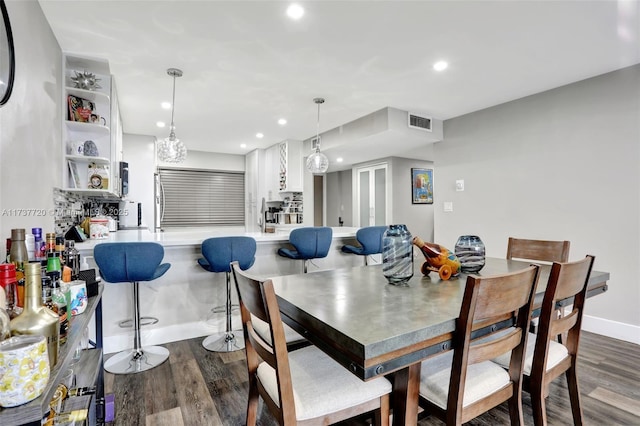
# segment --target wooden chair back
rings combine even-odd
[[[567,371],[567,379],[574,420],[574,424],[581,424],[582,417],[576,372],[576,367],[584,305],[586,299],[587,287],[595,257],[588,254],[583,260],[569,263],[553,263],[542,303],[539,326],[534,352],[531,373],[525,381],[525,388],[531,392],[535,424],[546,424],[546,411],[544,407],[544,400],[549,392],[549,383],[561,374]],[[569,356],[547,371],[549,348],[556,336],[566,333],[567,337],[565,346]],[[561,317],[556,316],[557,302],[568,298],[573,298],[573,304],[571,312]]]
[[[506,258],[511,259],[515,258],[520,259],[549,262],[568,262],[570,246],[570,242],[566,240],[562,241],[522,239],[510,237],[508,241],[507,253]]]
[[[539,269],[538,265],[532,265],[522,270],[504,275],[483,277],[470,275],[467,280],[460,315],[457,322],[453,342],[454,351],[446,413],[433,404],[430,408],[449,424],[460,424],[468,421],[501,403],[508,400],[512,422],[519,421],[522,425],[521,384],[524,352],[527,338],[527,330],[538,279]],[[463,399],[467,370],[469,365],[489,360],[511,350],[511,357],[509,370],[510,384],[496,392],[478,401],[463,408]],[[514,326],[494,339],[479,338],[483,342],[474,344],[471,335],[475,325],[479,323],[486,325],[498,322],[509,316],[513,318]]]
[[[261,280],[252,277],[242,271],[237,262],[231,262],[232,269],[239,296],[239,301],[243,326],[249,381],[255,381],[254,386],[250,385],[250,389],[257,389],[271,412],[281,424],[295,423],[296,415],[288,358],[288,351],[276,296],[271,280]],[[267,362],[276,372],[278,387],[279,401],[272,399],[257,377],[256,373],[261,360]],[[267,342],[253,329],[251,314],[269,324],[271,332],[271,343]],[[255,424],[256,419],[247,419],[247,424]],[[257,405],[257,397],[253,399]],[[247,410],[255,413],[257,410]],[[250,404],[252,399],[250,394]]]

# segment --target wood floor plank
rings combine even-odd
[[[169,362],[172,364],[177,363],[184,362],[194,358],[194,355],[191,349],[190,345],[188,341],[180,341],[178,342],[172,342],[170,345],[172,346],[167,345],[170,352]]]
[[[172,409],[163,411],[147,416],[146,420],[146,424],[150,426],[185,426],[183,421],[182,414],[180,407],[177,407]]]
[[[210,425],[223,424],[199,368],[198,364],[195,359],[191,359],[182,363],[171,364],[176,389],[180,389],[176,397],[182,410],[184,425]]]
[[[147,416],[157,413],[163,412],[180,406],[176,396],[176,385],[173,376],[170,362],[166,361],[153,369],[140,373],[137,373],[144,382],[144,403]]]
[[[145,425],[156,425],[165,418],[173,418],[179,406],[182,417],[182,424],[186,426],[213,425],[241,425],[245,423],[248,382],[244,352],[222,353],[209,352],[201,346],[202,337],[166,345],[172,354],[171,362],[146,372],[133,375],[105,375],[105,380],[116,393],[116,426],[128,426]],[[640,346],[589,333],[583,332],[581,340],[578,371],[585,425],[640,425],[640,414],[637,407],[640,403],[640,373],[635,366],[640,365]],[[573,424],[565,376],[561,376],[551,383],[547,403],[548,425]],[[508,405],[502,404],[468,423],[473,426],[509,425]],[[159,399],[167,398],[162,392],[174,393],[176,406],[161,409],[160,404],[150,406],[154,413],[146,412],[145,403],[136,403],[137,399],[144,401],[149,390],[152,385]],[[259,408],[258,426],[273,426],[277,424],[261,400]],[[530,395],[523,391],[523,407],[525,424],[533,424]],[[443,425],[440,421],[432,417],[424,417],[417,422],[418,426]],[[368,424],[368,419],[360,418],[340,423],[340,426],[363,426]],[[160,376],[168,376],[171,384]],[[170,366],[170,373],[165,372],[166,366]],[[146,375],[158,376],[151,380]]]
[[[601,387],[599,387],[589,394],[590,397],[606,403],[620,409],[628,412],[636,416],[640,417],[640,400],[637,399],[633,399],[615,392],[610,391]]]

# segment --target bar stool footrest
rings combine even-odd
[[[155,317],[150,317],[146,316],[144,317],[140,317],[140,326],[145,326],[155,324],[159,322],[159,319]],[[126,319],[128,320],[119,321],[118,326],[122,328],[128,328],[133,326],[133,319]]]

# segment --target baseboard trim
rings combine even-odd
[[[208,321],[198,321],[187,323],[154,328],[141,328],[141,340],[143,346],[160,345],[168,343],[200,337],[204,337],[215,333],[224,331],[226,322],[224,316],[220,314],[219,318]],[[134,334],[132,329],[126,329],[121,333],[103,338],[103,350],[105,354],[113,353],[133,348],[133,338]],[[239,315],[234,315],[233,320],[234,330],[241,324]]]
[[[636,326],[606,319],[587,315],[583,315],[582,329],[586,331],[625,341],[640,345],[640,326]]]

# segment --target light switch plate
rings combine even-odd
[[[464,191],[464,180],[460,179],[458,180],[456,180],[456,191]]]
[[[453,212],[453,203],[451,202],[444,202],[444,212]]]

